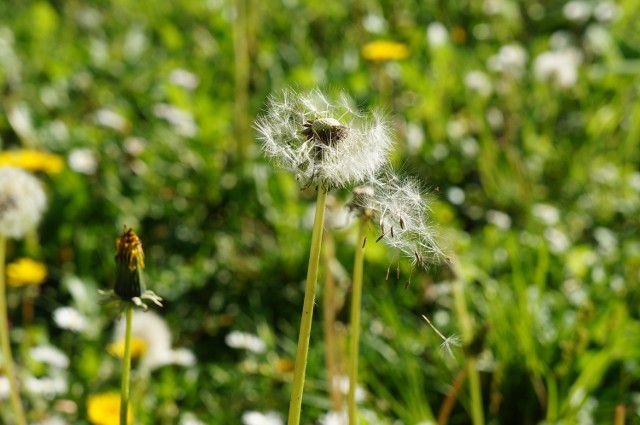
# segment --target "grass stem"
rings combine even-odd
[[[10,396],[17,422],[18,425],[26,425],[26,420],[18,389],[17,382],[13,366],[13,361],[9,336],[8,311],[6,293],[5,270],[6,244],[6,240],[4,236],[0,234],[0,333],[2,349],[2,355],[4,362],[4,371],[9,381],[10,391]]]
[[[357,425],[356,391],[358,379],[358,354],[359,344],[360,322],[361,304],[363,280],[364,252],[364,247],[368,217],[362,216],[359,222],[358,238],[356,244],[352,289],[350,325],[351,331],[349,362],[349,389],[347,398],[349,422],[349,425]]]
[[[323,230],[327,190],[320,186],[318,189],[318,193],[308,268],[303,309],[301,320],[298,342],[295,364],[294,375],[289,410],[288,425],[299,425],[300,421],[302,397],[304,385],[309,346],[317,280]]]

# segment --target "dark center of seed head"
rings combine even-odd
[[[306,121],[303,125],[304,128],[301,134],[305,136],[307,140],[314,140],[327,146],[335,146],[341,139],[345,138],[348,132],[348,127],[340,124],[340,122],[332,118],[321,118],[319,119]]]

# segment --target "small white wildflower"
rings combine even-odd
[[[347,395],[349,391],[350,384],[350,380],[348,376],[344,375],[334,376],[333,386],[339,390],[343,395]],[[365,400],[367,396],[366,390],[361,386],[357,383],[355,393],[355,398],[356,402],[360,402]]]
[[[538,80],[552,82],[555,86],[565,89],[572,87],[576,84],[578,77],[578,68],[582,60],[582,55],[580,51],[571,47],[556,51],[548,51],[541,54],[535,59],[533,66],[534,75]]]
[[[94,117],[94,122],[99,125],[121,132],[123,132],[129,127],[129,123],[126,118],[119,114],[113,111],[106,109],[101,109],[96,111]]]
[[[384,32],[387,28],[387,24],[383,16],[378,15],[373,13],[369,13],[363,18],[362,22],[363,26],[367,32],[376,34]]]
[[[169,79],[171,82],[188,90],[194,90],[199,84],[199,80],[198,76],[184,69],[175,69],[169,74]]]
[[[52,416],[45,419],[42,419],[36,422],[31,422],[30,425],[68,425],[69,423],[63,418],[59,416]]]
[[[487,97],[491,95],[493,88],[491,81],[486,73],[478,70],[474,70],[467,73],[464,78],[464,83],[467,88],[471,91],[476,93],[483,97]]]
[[[574,44],[574,37],[572,33],[566,30],[557,30],[551,34],[549,40],[549,44],[553,50],[559,50],[570,47]]]
[[[26,171],[11,167],[0,167],[0,234],[7,237],[22,238],[27,232],[38,224],[43,214],[46,203],[46,195],[38,179]]]
[[[532,214],[539,220],[544,224],[550,226],[554,225],[558,223],[560,219],[560,211],[554,206],[549,204],[539,203],[532,206]]]
[[[486,113],[486,118],[488,123],[492,130],[496,131],[501,130],[504,126],[504,115],[500,109],[496,107],[490,107]]]
[[[615,49],[615,43],[609,30],[602,25],[598,24],[592,24],[587,27],[584,37],[586,48],[595,53],[601,55],[605,55]]]
[[[69,367],[69,359],[67,355],[63,352],[57,348],[52,346],[35,346],[30,351],[30,355],[33,360],[51,365],[51,366],[63,369]]]
[[[615,2],[611,1],[603,1],[595,5],[594,11],[594,15],[597,20],[604,23],[610,22],[615,20],[619,16],[620,12],[619,6]]]
[[[557,254],[565,252],[569,248],[570,244],[569,239],[565,233],[560,230],[556,228],[551,227],[544,230],[544,235],[549,244],[550,251]]]
[[[452,204],[457,205],[462,205],[466,199],[466,196],[464,190],[457,186],[453,186],[447,189],[446,196]]]
[[[498,53],[488,58],[487,62],[487,66],[490,70],[504,74],[514,78],[519,78],[523,75],[528,55],[526,50],[521,46],[517,44],[509,44],[503,46],[499,49]]]
[[[582,23],[587,21],[591,15],[591,5],[587,1],[579,0],[572,0],[565,4],[563,8],[563,13],[566,19],[570,21],[578,23]]]
[[[284,425],[284,422],[281,416],[276,412],[269,412],[263,413],[255,411],[249,411],[242,414],[242,421],[243,425]]]
[[[446,28],[442,23],[438,22],[433,22],[428,25],[427,30],[427,38],[428,42],[431,47],[436,48],[441,47],[445,45],[449,42],[449,34]]]
[[[280,166],[293,173],[301,184],[306,187],[317,184],[329,189],[342,187],[371,178],[384,163],[392,143],[388,122],[380,113],[374,112],[369,115],[364,115],[356,110],[347,96],[343,94],[338,102],[332,102],[323,94],[317,90],[306,93],[299,93],[289,89],[269,98],[266,112],[257,119],[255,126],[259,133],[264,152]]]
[[[511,226],[512,221],[510,216],[503,212],[496,210],[489,210],[486,214],[487,221],[491,223],[497,227],[502,230],[508,230]]]
[[[256,335],[248,333],[236,331],[233,331],[225,336],[225,342],[229,347],[237,349],[245,349],[252,352],[257,353],[263,353],[266,349],[266,344],[261,338]]]
[[[453,140],[458,140],[462,139],[466,135],[467,135],[469,130],[466,121],[462,119],[453,119],[447,122],[446,131],[449,138]]]
[[[331,411],[326,414],[322,416],[318,419],[318,425],[348,425],[348,414],[346,410],[342,410],[341,412]]]
[[[71,151],[68,158],[68,162],[69,166],[72,170],[82,174],[90,175],[95,174],[98,164],[95,155],[92,150],[85,148],[79,148]]]
[[[87,320],[79,311],[72,307],[60,307],[53,312],[53,318],[55,322],[58,327],[76,332],[80,332],[84,331],[87,327]]]
[[[0,400],[2,400],[8,398],[10,393],[10,384],[9,379],[5,376],[0,376]]]
[[[194,415],[190,413],[186,413],[181,416],[181,421],[180,419],[179,425],[205,425],[205,423],[201,421]]]
[[[198,127],[192,114],[188,111],[180,109],[172,105],[162,103],[154,106],[153,110],[155,115],[168,121],[174,128],[177,134],[186,137],[192,137],[196,135],[198,131]]]
[[[611,255],[618,249],[619,243],[617,235],[611,230],[607,228],[601,227],[597,227],[594,231],[594,237],[598,244],[600,250],[606,255]]]
[[[46,377],[38,378],[31,376],[24,381],[25,390],[30,393],[49,397],[53,397],[57,395],[66,393],[68,388],[67,381],[61,377]]]

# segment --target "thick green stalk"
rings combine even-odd
[[[347,400],[348,406],[349,425],[357,425],[357,418],[356,394],[358,371],[358,356],[360,325],[361,300],[362,296],[364,255],[364,247],[366,235],[366,225],[369,219],[365,216],[361,216],[359,223],[359,230],[355,253],[352,289],[350,324],[351,332],[349,367],[349,388]]]
[[[308,354],[310,336],[314,305],[322,238],[327,190],[319,186],[316,208],[308,268],[303,309],[298,341],[292,390],[290,402],[288,421],[288,425],[299,425],[300,421],[302,398]]]
[[[130,381],[131,359],[131,337],[132,319],[133,305],[127,305],[125,313],[126,317],[125,346],[124,355],[122,360],[123,364],[121,391],[120,420],[120,425],[127,425],[128,415],[128,410],[130,395]]]
[[[468,311],[463,287],[464,283],[463,278],[455,259],[452,263],[452,268],[456,277],[452,287],[455,307],[464,344],[470,344],[474,337],[472,320]],[[484,425],[484,417],[479,373],[476,366],[476,361],[474,357],[468,356],[466,361],[470,391],[471,407],[471,415],[473,425]]]
[[[8,314],[6,295],[5,270],[6,240],[4,236],[0,234],[0,336],[2,348],[2,352],[4,363],[4,369],[10,385],[10,396],[17,422],[18,425],[26,425],[26,418],[20,398],[18,390],[16,378],[13,367],[13,360],[11,351],[9,335]]]

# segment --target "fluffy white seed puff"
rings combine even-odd
[[[381,234],[380,238],[389,245],[399,250],[408,257],[412,259],[413,264],[422,267],[427,267],[431,264],[438,264],[446,257],[438,244],[436,228],[430,219],[428,199],[417,180],[409,178],[400,178],[387,171],[383,176],[374,181],[368,194],[354,199],[367,212],[372,215],[372,221],[379,223]]]
[[[43,214],[46,203],[46,195],[38,179],[26,171],[11,167],[0,167],[0,233],[6,237],[19,238],[23,237],[27,232],[38,224]]]
[[[378,112],[364,114],[356,110],[348,96],[343,94],[335,103],[318,90],[302,93],[287,89],[269,98],[265,113],[257,119],[255,126],[260,134],[259,139],[265,154],[274,160],[281,167],[292,172],[303,187],[318,184],[328,189],[347,186],[372,178],[385,162],[392,143],[389,125],[384,116]]]

